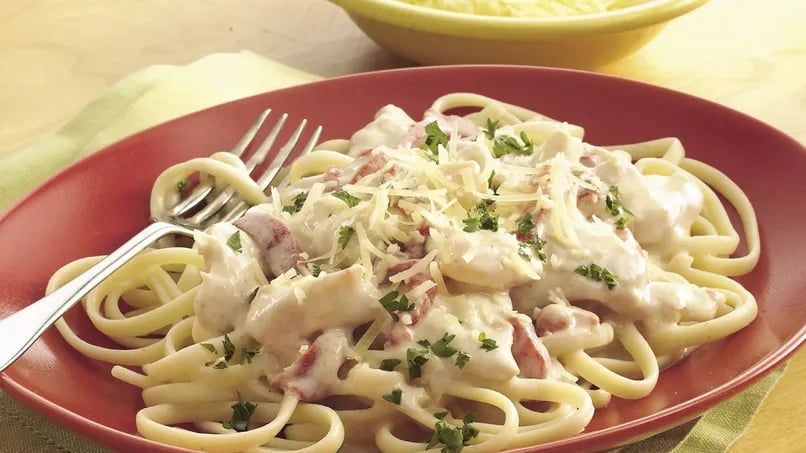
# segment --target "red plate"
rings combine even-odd
[[[346,137],[370,120],[379,107],[392,102],[418,117],[436,97],[451,91],[474,91],[529,108],[586,127],[586,141],[596,144],[628,143],[667,136],[679,136],[691,156],[718,166],[745,190],[758,213],[763,245],[760,263],[752,274],[739,280],[759,299],[759,317],[747,328],[724,341],[701,348],[680,364],[662,373],[653,395],[637,401],[615,400],[607,409],[599,411],[583,435],[530,449],[534,452],[599,450],[656,433],[690,419],[745,388],[786,359],[806,337],[805,273],[801,271],[806,244],[802,238],[806,215],[802,208],[806,193],[806,151],[799,143],[750,117],[700,99],[645,84],[588,73],[551,69],[488,66],[420,68],[356,75],[283,90],[223,105],[164,124],[122,141],[64,170],[8,212],[0,223],[0,318],[42,297],[47,278],[61,265],[78,257],[107,253],[147,224],[149,191],[156,176],[170,164],[230,147],[265,107],[290,114],[292,123],[304,117],[325,127],[325,138]],[[118,451],[178,452],[183,450],[147,441],[137,436],[133,417],[142,404],[139,390],[110,377],[109,366],[78,355],[51,329],[26,355],[0,376],[3,387],[12,395],[53,420]],[[102,341],[79,311],[74,310],[67,316],[85,339]]]

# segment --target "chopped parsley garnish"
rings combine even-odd
[[[232,429],[238,432],[244,432],[248,430],[249,422],[257,406],[257,405],[241,399],[240,394],[238,394],[239,401],[235,404],[231,406],[233,410],[232,418],[222,424],[225,429]]]
[[[448,141],[447,135],[439,128],[437,121],[433,121],[425,126],[425,130],[427,137],[424,144],[419,147],[428,152],[427,154],[430,159],[438,163],[438,149],[440,145],[445,146],[447,145]]]
[[[466,232],[474,232],[481,229],[493,231],[497,231],[499,224],[499,218],[490,214],[488,208],[488,203],[484,202],[480,202],[468,213],[468,217],[462,221],[465,225],[463,230]]]
[[[380,369],[386,371],[393,371],[395,367],[397,367],[402,361],[398,359],[385,359],[381,361],[380,365]]]
[[[421,368],[429,359],[429,354],[428,350],[408,349],[407,352],[407,362],[409,378],[412,380],[421,377]]]
[[[466,364],[470,361],[470,355],[463,351],[459,351],[456,357],[455,364],[459,369],[463,369]]]
[[[518,226],[518,233],[523,234],[533,234],[536,226],[533,221],[531,213],[526,213],[523,218],[519,221]]]
[[[227,335],[225,335],[223,340],[224,356],[225,361],[228,362],[233,356],[235,352],[235,345],[231,341]]]
[[[487,351],[491,351],[499,347],[498,346],[496,340],[491,338],[487,338],[485,333],[481,332],[478,337],[478,341],[481,343],[480,347]]]
[[[522,143],[518,141],[518,139],[512,136],[504,135],[494,138],[492,152],[494,157],[499,158],[514,152],[514,153],[522,155],[531,155],[534,151],[534,144],[525,132],[521,131],[520,136]]]
[[[307,193],[301,192],[292,199],[292,204],[283,206],[282,210],[287,213],[292,214],[299,212],[302,208],[307,198]]]
[[[455,356],[456,354],[455,365],[461,369],[465,366],[470,359],[470,356],[466,353],[457,349],[449,344],[455,339],[455,335],[445,332],[442,337],[442,338],[433,343],[426,339],[418,340],[417,344],[426,348],[425,353],[427,353],[429,348],[435,356],[443,358],[449,358]]]
[[[397,405],[400,405],[401,401],[402,394],[402,390],[398,388],[387,394],[383,395],[383,399]]]
[[[520,154],[525,155],[532,155],[534,151],[534,143],[527,134],[522,130],[519,135],[523,144],[523,146],[519,152]]]
[[[454,355],[459,351],[449,344],[455,339],[455,334],[449,334],[445,332],[442,338],[431,345],[431,349],[436,356],[444,358],[452,357]]]
[[[214,345],[209,343],[201,343],[200,345],[204,348],[213,353],[217,353],[217,351]]]
[[[242,247],[240,235],[240,231],[237,231],[231,235],[227,240],[227,244],[231,249],[237,253],[242,253]]]
[[[321,271],[321,269],[319,265],[315,264],[310,268],[311,275],[314,277],[318,277],[320,275]]]
[[[486,120],[486,128],[484,131],[485,136],[492,141],[495,137],[495,132],[498,127],[499,120],[492,121],[489,117]]]
[[[475,416],[471,413],[467,413],[463,418],[463,423],[461,427],[454,427],[448,424],[445,420],[447,413],[441,417],[437,417],[438,419],[434,427],[434,433],[426,448],[430,449],[440,444],[445,446],[441,449],[442,453],[460,453],[468,441],[478,436],[479,430],[471,425],[475,420]]]
[[[618,186],[611,186],[605,199],[606,211],[613,216],[618,216],[622,214],[622,212],[632,216],[633,214],[630,210],[623,206],[620,197]]]
[[[228,365],[226,361],[219,361],[212,367],[215,369],[224,369],[228,368]]]
[[[185,190],[189,185],[190,184],[189,179],[185,178],[177,183],[177,188],[179,192],[181,192]]]
[[[247,299],[247,303],[250,304],[252,303],[256,296],[260,288],[261,287],[255,287],[249,295]]]
[[[342,226],[339,231],[338,243],[341,249],[345,249],[349,242],[355,232],[354,228],[349,226]]]
[[[396,311],[413,311],[415,307],[414,303],[410,303],[406,295],[401,295],[396,291],[391,291],[378,300],[395,322],[399,321],[399,317]]]
[[[533,235],[533,237],[527,241],[521,242],[518,250],[518,254],[527,260],[531,258],[532,254],[538,257],[543,262],[547,262],[547,257],[543,249],[546,243],[547,242],[536,235]]]
[[[516,149],[517,149],[521,146],[514,137],[505,135],[496,138],[493,143],[493,147],[492,152],[494,157],[499,158],[511,153]]]
[[[547,257],[543,249],[545,245],[545,241],[540,238],[535,232],[536,226],[530,213],[526,213],[523,218],[519,221],[517,233],[521,236],[521,242],[518,250],[518,254],[527,260],[531,259],[533,255],[537,256],[541,261],[546,262]],[[528,238],[523,240],[523,235]]]
[[[253,359],[255,355],[257,355],[259,351],[259,347],[255,347],[253,348],[245,348],[241,351],[241,355],[239,360],[239,364],[242,365],[251,364]]]
[[[500,186],[500,185],[495,184],[494,179],[495,181],[495,171],[493,170],[490,175],[487,182],[488,182],[488,186],[491,191],[492,191],[494,195],[498,195],[498,190]]]
[[[630,219],[626,216],[621,216],[623,217],[619,217],[615,224],[615,225],[618,230],[623,230],[626,226]]]
[[[339,191],[337,192],[333,192],[332,195],[346,203],[350,208],[357,206],[361,200],[361,199],[352,195],[345,191]]]
[[[602,266],[595,264],[591,264],[586,266],[585,265],[577,267],[575,270],[576,273],[592,280],[602,282],[611,290],[617,286],[617,276],[607,269]]]

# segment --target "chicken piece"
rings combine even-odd
[[[286,284],[274,284],[263,287],[256,296],[250,307],[246,323],[246,332],[263,345],[265,350],[276,355],[282,363],[287,364],[295,359],[300,346],[306,343],[314,333],[335,328],[352,328],[375,319],[385,311],[378,302],[379,296],[378,289],[364,280],[362,267],[357,264],[346,269],[331,273],[323,274],[318,277],[307,276]]]
[[[536,270],[518,254],[520,245],[514,236],[501,232],[482,230],[470,233],[457,229],[452,229],[445,234],[444,242],[447,250],[439,255],[439,266],[444,275],[457,281],[481,287],[497,290],[506,289],[526,283],[537,278]]]

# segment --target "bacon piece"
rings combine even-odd
[[[403,249],[403,253],[406,258],[416,261],[424,257],[427,254],[426,245],[427,240],[430,235],[430,227],[424,222],[417,231],[424,240],[421,242],[413,242],[405,245]]]
[[[525,316],[513,316],[510,321],[514,328],[513,337],[512,354],[520,370],[519,376],[527,378],[534,378],[543,379],[547,377],[550,360],[550,356],[547,349],[536,335],[535,329],[531,319]]]
[[[260,251],[259,261],[263,271],[269,278],[277,276],[298,265],[300,248],[288,227],[281,220],[266,212],[250,210],[241,218],[234,222],[234,225],[246,233],[257,246]]]
[[[426,291],[422,296],[410,301],[414,306],[413,310],[405,312],[401,312],[401,315],[408,315],[410,319],[409,323],[397,322],[391,323],[386,329],[384,333],[386,340],[386,345],[396,345],[403,341],[407,341],[413,339],[410,327],[414,326],[427,314],[431,307],[436,294],[436,285]],[[427,281],[433,281],[429,272],[420,272],[403,281],[399,289],[400,293],[405,293]],[[392,266],[387,272],[387,276],[392,276],[409,269],[420,260],[411,259]]]
[[[322,334],[309,346],[307,350],[277,376],[271,380],[271,384],[297,397],[302,401],[307,402],[318,401],[328,396],[333,382],[338,381],[338,372],[345,360],[345,354],[349,345],[345,334],[339,330],[331,330]]]
[[[424,295],[410,302],[415,305],[415,309],[409,312],[411,319],[411,325],[416,325],[423,316],[427,313],[431,306],[436,295],[436,285],[426,291]],[[401,291],[404,292],[410,291],[426,281],[434,281],[429,272],[420,272],[403,281],[403,285],[401,285]],[[392,276],[409,269],[420,260],[409,260],[391,267],[388,271],[387,275]]]
[[[551,333],[557,332],[562,330],[575,328],[590,329],[600,324],[599,316],[594,313],[574,306],[566,306],[558,304],[550,304],[541,309],[536,307],[534,315],[536,332],[539,337],[543,337]]]
[[[387,160],[383,154],[379,154],[367,157],[365,162],[358,168],[350,180],[350,184],[354,184],[363,178],[379,171],[383,168]]]

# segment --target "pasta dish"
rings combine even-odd
[[[156,218],[186,193],[187,177],[213,180],[218,190],[233,186],[252,207],[239,220],[196,232],[191,244],[169,237],[136,257],[91,292],[82,305],[93,325],[119,347],[104,347],[81,340],[63,319],[55,324],[67,343],[88,357],[114,364],[112,376],[142,389],[144,407],[136,415],[137,430],[145,438],[186,448],[214,452],[272,452],[276,451],[495,452],[571,437],[583,431],[595,412],[615,398],[636,399],[650,395],[662,369],[674,364],[700,345],[722,339],[750,324],[758,312],[754,297],[731,277],[749,272],[759,259],[760,243],[755,213],[744,193],[724,173],[686,156],[677,138],[604,148],[583,142],[583,129],[510,104],[472,93],[454,93],[438,98],[419,121],[392,104],[381,108],[370,122],[347,139],[326,141],[294,161],[267,195],[257,187],[242,162],[227,152],[190,160],[165,170],[154,182],[150,209]],[[101,258],[92,256],[66,265],[49,281],[50,292]],[[720,196],[739,214],[743,240],[733,226]]]

